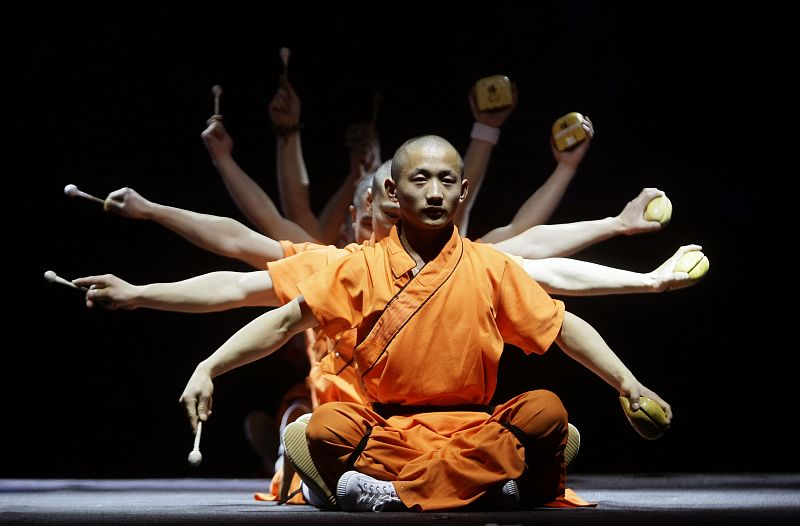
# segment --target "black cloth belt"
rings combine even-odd
[[[480,412],[490,414],[494,412],[495,406],[476,404],[466,404],[445,406],[433,405],[412,405],[392,404],[372,403],[372,410],[385,419],[399,415],[410,415],[422,413],[441,412]]]

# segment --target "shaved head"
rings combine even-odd
[[[378,173],[376,172],[366,174],[361,178],[358,181],[355,187],[353,197],[353,205],[356,209],[363,210],[367,207],[367,197],[368,189],[374,185],[373,182]]]
[[[372,195],[375,196],[379,195],[384,192],[384,183],[391,175],[392,160],[388,160],[381,164],[374,174],[371,182],[372,184]]]
[[[410,139],[401,145],[397,150],[392,160],[391,167],[391,176],[393,180],[397,181],[403,170],[406,169],[409,159],[409,152],[421,148],[426,148],[451,151],[457,158],[459,163],[458,167],[459,175],[462,175],[463,169],[463,161],[460,155],[450,142],[440,136],[432,135],[425,135]]]

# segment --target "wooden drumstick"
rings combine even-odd
[[[193,449],[190,453],[188,457],[188,461],[191,466],[195,467],[199,465],[202,461],[202,455],[199,449],[199,446],[202,428],[202,421],[199,421],[197,425],[197,430],[195,436]]]
[[[64,193],[68,196],[73,197],[77,196],[105,205],[105,200],[98,198],[80,190],[79,190],[77,186],[73,184],[69,184],[64,187]]]
[[[282,47],[279,51],[279,54],[283,64],[283,75],[288,81],[288,63],[290,54],[290,50],[286,47]]]
[[[379,104],[382,102],[382,95],[379,93],[375,93],[372,98],[373,104],[373,110],[371,120],[371,126],[373,130],[375,129],[378,113]]]
[[[214,96],[214,115],[220,115],[220,109],[219,111],[220,103],[220,97],[223,91],[221,85],[214,85],[212,88],[212,92]]]
[[[49,270],[44,273],[45,280],[52,283],[56,283],[64,285],[74,289],[84,291],[89,290],[84,287],[80,287],[65,279],[59,276],[52,270]]]

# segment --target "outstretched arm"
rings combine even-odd
[[[583,261],[565,258],[525,259],[523,265],[527,273],[533,278],[550,294],[573,296],[583,296],[640,293],[653,293],[682,288],[695,284],[699,280],[691,280],[688,273],[674,271],[677,261],[688,252],[702,249],[700,245],[687,245],[679,248],[677,252],[656,269],[647,273],[638,273]]]
[[[618,216],[596,220],[554,225],[540,225],[533,227],[514,237],[494,244],[498,250],[530,259],[565,256],[572,255],[587,247],[599,242],[621,234],[630,235],[638,233],[656,231],[663,227],[660,222],[644,220],[644,211],[650,200],[665,193],[655,188],[644,188],[635,199],[629,202]]]
[[[229,193],[243,214],[262,232],[274,239],[286,239],[297,243],[315,240],[310,234],[297,224],[283,217],[272,200],[266,193],[236,162],[232,156],[233,142],[218,116],[212,116],[208,122],[208,126],[201,135],[209,151],[212,161],[220,174]]]
[[[349,171],[340,187],[331,197],[322,209],[319,218],[322,234],[327,244],[335,244],[349,207],[353,202],[355,189],[359,181],[366,173],[376,170],[380,164],[380,149],[377,132],[370,123],[358,123],[348,127],[345,137],[345,143],[349,151]]]
[[[241,260],[257,268],[263,268],[265,263],[282,258],[285,254],[279,242],[254,231],[234,219],[198,213],[178,208],[157,204],[144,198],[131,188],[122,188],[111,193],[107,196],[105,209],[128,218],[152,220],[173,231],[199,247],[220,255]]]
[[[212,379],[231,370],[269,355],[283,345],[292,337],[307,328],[315,327],[319,324],[300,296],[281,307],[263,314],[240,329],[210,356],[198,364],[187,384],[180,398],[180,402],[184,407],[194,431],[199,421],[206,421],[211,412],[213,388]]]
[[[512,105],[508,108],[495,112],[478,110],[475,96],[474,85],[470,93],[468,99],[475,122],[471,135],[471,139],[464,157],[464,173],[463,178],[469,181],[470,191],[457,210],[454,221],[462,236],[467,236],[467,232],[470,213],[483,182],[493,149],[499,139],[500,129],[517,105],[517,94],[516,85],[512,83]]]
[[[276,145],[277,149],[276,166],[278,185],[281,204],[287,218],[296,223],[317,240],[323,241],[320,223],[311,207],[309,192],[309,179],[302,151],[300,128],[301,101],[291,85],[282,75],[279,79],[279,88],[269,105],[269,111],[276,135]]]
[[[551,143],[551,147],[557,166],[545,182],[522,206],[515,215],[510,224],[495,229],[480,238],[483,242],[496,243],[510,238],[519,234],[532,227],[546,223],[550,218],[563,197],[580,164],[588,151],[594,132],[591,121],[587,118],[583,126],[589,138],[571,151],[559,152]]]
[[[380,162],[380,148],[375,130],[371,124],[355,125],[347,129],[346,143],[350,151],[350,170],[339,188],[329,199],[318,216],[312,210],[309,194],[309,178],[303,155],[300,130],[300,99],[287,79],[282,76],[279,80],[280,86],[269,107],[270,115],[277,134],[277,172],[281,203],[288,219],[294,221],[323,244],[334,244],[337,240],[341,225],[345,219],[348,207],[352,202],[355,185],[364,172],[376,169]]]
[[[556,341],[559,346],[566,354],[586,367],[612,387],[617,390],[620,396],[624,396],[630,399],[632,409],[639,410],[638,400],[640,396],[646,396],[656,401],[664,410],[669,421],[672,417],[671,406],[658,395],[640,383],[631,372],[617,356],[593,327],[577,316],[569,312],[565,312],[563,324]]]
[[[111,274],[78,278],[72,281],[75,285],[88,288],[86,295],[86,304],[89,309],[96,303],[110,309],[131,309],[142,308],[191,313],[200,313],[220,311],[241,307],[256,306],[274,307],[280,305],[279,299],[274,291],[269,272],[265,270],[246,273],[226,271],[214,272],[198,276],[182,281],[167,283],[155,283],[139,286],[133,285]]]

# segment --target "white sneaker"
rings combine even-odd
[[[573,462],[579,451],[581,439],[578,429],[572,424],[568,422],[568,437],[565,449],[565,464],[567,467]]]
[[[386,511],[407,511],[408,509],[399,498],[392,483],[386,481],[382,481],[356,471],[348,471],[341,476],[337,485],[337,500],[341,509],[345,511],[371,511],[375,512]]]
[[[496,510],[514,510],[519,508],[520,504],[520,497],[517,483],[513,480],[509,480],[501,486],[496,486],[490,489],[480,501],[481,509]]]
[[[517,484],[514,480],[508,480],[503,486],[501,490],[501,509],[510,510],[517,509],[520,504],[520,497]]]
[[[317,501],[327,502],[326,506],[317,506],[328,508],[337,507],[335,498],[321,477],[314,464],[309,451],[305,433],[307,424],[295,421],[287,425],[282,436],[286,458],[311,492],[316,494]]]
[[[301,492],[307,504],[318,508],[325,509],[330,509],[330,503],[326,500],[322,499],[316,492],[310,490],[309,486],[302,482],[301,483]]]

